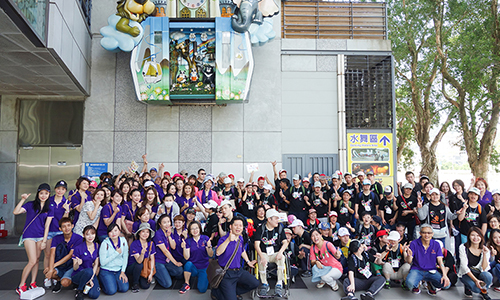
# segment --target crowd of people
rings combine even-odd
[[[382,187],[372,172],[353,174],[338,171],[329,177],[324,174],[292,175],[290,181],[286,170],[277,170],[273,161],[274,179],[266,176],[235,179],[234,175],[221,172],[215,177],[201,168],[196,175],[190,175],[184,170],[171,176],[162,166],[148,169],[145,157],[142,172],[123,171],[119,174],[104,173],[95,181],[85,176],[80,177],[72,190],[63,179],[52,188],[46,183],[40,185],[32,202],[29,194],[23,194],[13,214],[26,214],[26,221],[20,243],[24,244],[28,259],[16,292],[20,294],[38,286],[36,280],[41,252],[46,251],[43,263],[44,286],[56,294],[63,288],[76,288],[76,300],[98,298],[101,292],[108,295],[149,288],[153,282],[165,288],[170,288],[174,279],[184,281],[179,293],[188,293],[195,276],[198,292],[205,293],[211,285],[211,298],[218,300],[233,300],[256,288],[259,296],[270,295],[271,288],[268,282],[269,262],[277,267],[273,296],[284,297],[286,278],[309,277],[319,289],[327,286],[336,292],[341,285],[345,295],[338,295],[343,300],[356,300],[355,292],[361,292],[361,300],[372,300],[380,290],[398,285],[418,295],[423,287],[431,295],[455,285],[459,279],[463,283],[465,297],[471,297],[475,293],[488,300],[490,288],[500,293],[500,191],[488,191],[488,183],[482,178],[474,178],[467,190],[462,180],[441,183],[438,189],[424,174],[417,180],[412,172],[406,172],[406,183]],[[213,286],[207,270],[211,258],[218,259],[219,267],[228,269],[219,285]]]

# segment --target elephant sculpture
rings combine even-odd
[[[252,23],[261,24],[263,23],[263,17],[271,17],[279,13],[279,8],[277,4],[272,0],[233,0],[233,3],[237,5],[238,9],[232,17],[231,23],[234,31],[241,33],[247,32],[249,28]]]

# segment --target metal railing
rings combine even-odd
[[[283,0],[281,10],[282,20],[282,38],[309,39],[387,39],[386,2],[364,2],[311,0],[307,1],[301,0]]]

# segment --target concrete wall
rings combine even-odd
[[[88,95],[90,92],[91,36],[86,24],[77,0],[50,0],[49,13],[47,48],[53,49],[55,53],[62,61],[66,67],[78,83]],[[93,3],[104,2],[109,1],[93,1]]]
[[[15,96],[1,96],[0,103],[0,189],[0,215],[6,222],[6,229],[11,233],[13,232],[14,220],[14,216],[12,213],[16,203],[15,195],[17,172],[16,164],[17,160],[18,116]],[[7,203],[3,204],[3,199],[4,195],[7,195]]]

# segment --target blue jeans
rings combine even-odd
[[[218,288],[212,290],[212,295],[218,300],[237,300],[237,295],[242,295],[258,287],[260,283],[256,278],[247,271],[242,268],[238,269],[229,269],[224,276]]]
[[[147,279],[141,276],[141,272],[143,268],[143,264],[138,264],[137,262],[133,262],[133,263],[128,265],[126,269],[126,275],[128,276],[129,282],[133,285],[131,286],[138,285],[143,289],[147,289],[151,286]]]
[[[156,274],[154,275],[157,280],[158,284],[167,289],[172,285],[172,281],[171,277],[179,277],[183,274],[183,270],[182,266],[180,267],[176,266],[171,262],[165,263],[161,263],[157,262],[155,263],[156,269]]]
[[[490,264],[491,269],[491,273],[498,279],[496,280],[500,280],[500,263],[499,263],[496,261],[492,261]]]
[[[206,271],[207,270],[206,268],[202,269],[197,269],[195,265],[192,262],[188,261],[184,266],[184,272],[186,272],[191,273],[191,277],[198,277],[198,282],[197,287],[200,293],[205,293],[208,288],[208,279]]]
[[[92,277],[93,273],[93,269],[91,268],[86,268],[73,275],[71,279],[74,284],[78,285],[78,291],[83,291],[87,283]],[[94,275],[93,282],[93,286],[90,290],[88,294],[88,297],[92,299],[96,299],[99,297],[100,293],[99,282],[96,275],[95,277]]]
[[[417,288],[421,280],[430,282],[433,286],[435,288],[440,288],[445,289],[449,288],[449,286],[443,287],[441,280],[442,276],[439,272],[431,273],[428,271],[423,271],[415,269],[411,269],[406,279],[406,286],[410,288]]]
[[[112,271],[101,269],[99,274],[99,278],[102,285],[101,287],[104,294],[108,295],[112,295],[117,292],[124,293],[128,291],[129,285],[128,281],[124,283],[119,277],[122,271]]]
[[[481,292],[472,279],[466,274],[460,278],[460,279],[466,288],[470,289],[471,291],[475,293],[479,293]],[[486,287],[489,288],[491,287],[493,278],[492,274],[488,272],[481,272],[478,277],[477,279],[478,279],[486,283]]]

